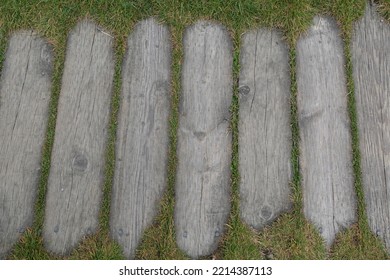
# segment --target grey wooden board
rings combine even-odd
[[[390,171],[390,49],[390,25],[385,23],[376,13],[375,9],[367,4],[365,15],[356,25],[352,42],[353,76],[355,85],[356,102],[357,106],[362,173],[366,208],[370,228],[375,234],[384,240],[388,252],[390,252],[390,185],[389,181]]]
[[[127,258],[133,258],[137,247],[144,231],[152,222],[159,208],[159,202],[166,185],[167,158],[169,141],[168,128],[169,130],[168,119],[170,108],[170,76],[171,54],[170,34],[167,27],[156,23],[152,18],[139,23],[128,39],[128,47],[123,66],[122,99],[119,117],[117,136],[115,174],[113,189],[111,209],[111,233],[113,237],[122,247]]]
[[[177,243],[182,250],[193,258],[213,253],[224,230],[224,225],[228,217],[230,208],[230,173],[231,151],[231,134],[229,126],[229,108],[232,96],[232,45],[227,31],[221,26],[212,23],[200,21],[186,30],[183,41],[184,51],[184,62],[182,72],[182,92],[180,108],[177,155],[178,161],[176,184],[176,197],[175,218]]]
[[[332,243],[336,234],[356,221],[356,200],[353,183],[352,152],[349,117],[347,111],[347,95],[344,65],[343,44],[335,21],[329,18],[314,17],[314,22],[307,34],[298,41],[297,48],[298,113],[300,132],[300,166],[302,177],[304,212],[305,216],[316,225],[329,247]]]
[[[60,254],[68,253],[80,240],[83,236],[91,234],[98,228],[98,215],[101,197],[105,162],[104,157],[112,86],[114,70],[113,45],[112,37],[103,32],[92,23],[85,21],[78,24],[71,33],[68,42],[60,95],[59,100],[57,120],[46,201],[44,229],[43,233],[45,245],[48,250]]]
[[[0,226],[0,258],[4,258],[14,244],[19,238],[26,228],[32,225],[35,199],[39,182],[42,147],[45,137],[51,88],[52,56],[52,49],[46,42],[31,31],[22,31],[13,35],[10,39],[5,58],[0,85]]]
[[[289,210],[291,206],[289,182],[291,175],[290,163],[291,149],[290,106],[290,79],[288,49],[278,32],[265,29],[261,29],[247,33],[243,36],[241,54],[241,63],[239,85],[240,110],[239,131],[239,144],[240,196],[241,218],[248,224],[256,229],[260,229],[275,219],[281,212]]]

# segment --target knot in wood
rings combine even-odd
[[[206,134],[205,132],[197,131],[195,132],[194,133],[195,137],[199,140],[201,141],[205,138]]]
[[[245,85],[246,86],[241,86],[239,89],[239,94],[243,96],[245,96],[249,94],[250,90],[249,86]]]
[[[268,221],[271,217],[272,215],[272,211],[270,207],[268,206],[264,206],[263,208],[262,206],[261,213],[262,218],[263,218]]]
[[[88,165],[88,160],[86,156],[81,154],[77,154],[73,159],[72,165],[73,165],[74,170],[81,172],[83,172],[87,169]]]

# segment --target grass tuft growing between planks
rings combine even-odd
[[[387,254],[382,242],[377,238],[368,230],[368,226],[363,224],[359,218],[359,222],[343,232],[337,236],[331,249],[331,258],[338,260],[382,260],[389,259],[389,256]]]
[[[314,226],[306,221],[302,213],[297,213],[297,209],[291,213],[287,213],[278,218],[272,225],[265,228],[263,230],[260,234],[259,241],[260,250],[264,259],[285,259],[289,260],[294,259],[302,259],[306,260],[313,259],[327,259],[327,254],[324,243]]]
[[[239,160],[238,149],[239,145],[238,138],[239,108],[239,92],[238,94],[240,65],[239,57],[240,43],[241,42],[240,33],[236,33],[232,32],[233,46],[233,92],[232,103],[230,108],[231,118],[230,128],[232,133],[232,138],[231,183],[231,208],[229,220],[225,228],[226,232],[223,237],[220,243],[219,248],[212,257],[214,259],[260,259],[261,257],[257,244],[257,237],[256,232],[241,221],[239,213],[240,209],[239,188],[240,173],[239,175]]]
[[[374,2],[377,4],[378,8],[378,10],[381,16],[389,23],[390,23],[390,1],[388,0],[375,0]]]
[[[172,42],[172,75],[169,156],[167,170],[167,188],[160,205],[160,211],[153,224],[145,233],[136,255],[137,259],[184,259],[188,257],[176,246],[174,222],[177,129],[179,120],[179,105],[181,85],[182,37],[186,27],[200,19],[216,21],[226,26],[230,33],[234,48],[233,76],[234,92],[231,110],[231,127],[233,136],[232,173],[231,178],[232,192],[230,217],[224,235],[216,252],[205,258],[233,259],[387,259],[382,243],[370,232],[364,206],[364,195],[362,186],[356,112],[353,84],[351,55],[349,50],[353,24],[364,12],[365,0],[241,0],[201,0],[197,1],[177,0],[111,0],[107,1],[95,0],[85,1],[49,0],[4,0],[0,6],[0,70],[3,63],[7,40],[11,33],[20,29],[33,29],[49,41],[54,51],[54,63],[50,109],[46,138],[42,153],[41,174],[35,208],[35,218],[32,227],[26,231],[13,249],[9,258],[16,259],[122,259],[123,255],[119,246],[110,239],[109,228],[111,193],[115,163],[116,120],[120,102],[121,80],[121,66],[126,47],[126,40],[134,25],[140,20],[153,16],[170,27]],[[41,233],[43,225],[45,200],[56,121],[58,101],[66,52],[67,35],[78,21],[86,18],[91,19],[114,36],[116,64],[106,156],[105,177],[101,210],[99,216],[99,229],[97,233],[84,239],[70,256],[62,257],[52,255],[44,249]],[[336,18],[345,42],[346,68],[348,88],[348,100],[353,148],[353,161],[358,209],[358,222],[351,228],[339,234],[330,252],[326,251],[322,240],[314,227],[307,222],[303,214],[302,188],[299,170],[299,132],[296,100],[298,95],[295,70],[295,46],[299,36],[307,30],[315,14],[328,14]],[[279,28],[290,47],[292,148],[291,157],[293,176],[291,181],[293,208],[291,212],[284,214],[260,232],[254,231],[240,220],[238,133],[239,105],[238,94],[239,60],[241,35],[246,31],[261,27]],[[390,0],[378,0],[379,10],[384,19],[390,20]]]

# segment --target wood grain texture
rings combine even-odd
[[[176,201],[175,218],[177,243],[181,249],[193,258],[210,254],[215,250],[222,234],[230,209],[230,173],[231,151],[231,133],[229,127],[230,116],[229,111],[232,95],[232,45],[228,34],[224,28],[218,25],[203,21],[197,23],[186,30],[183,41],[184,49],[184,62],[182,70],[182,92],[180,108],[180,121],[178,133],[178,163],[176,187]]]
[[[364,16],[355,26],[352,42],[353,75],[355,86],[356,101],[357,107],[362,172],[365,201],[369,225],[372,231],[383,240],[389,253],[390,253],[390,132],[390,25],[380,19],[376,12],[375,8],[368,5]]]
[[[347,112],[347,95],[344,65],[343,46],[335,20],[328,18],[315,17],[313,25],[305,36],[298,41],[297,48],[298,109],[298,114],[300,130],[300,145],[301,153],[300,162],[303,190],[304,214],[310,221],[314,223],[329,247],[332,243],[336,234],[356,221],[356,200],[353,183],[352,152],[349,118]]]
[[[261,29],[244,34],[241,52],[241,62],[239,86],[240,109],[239,132],[239,143],[240,197],[241,217],[247,224],[259,230],[275,219],[281,212],[289,210],[291,206],[289,182],[291,175],[290,164],[291,148],[290,105],[289,101],[290,93],[290,81],[288,49],[278,32],[265,29]]]
[[[44,229],[43,233],[45,245],[48,250],[60,254],[66,254],[85,236],[95,232],[98,225],[98,215],[101,197],[105,162],[104,156],[114,70],[113,47],[112,37],[103,32],[93,23],[85,21],[78,24],[71,33],[68,42],[62,85],[59,101],[58,112],[48,185]]]
[[[35,199],[39,181],[40,173],[41,154],[46,132],[51,86],[52,58],[52,49],[46,42],[31,31],[21,31],[11,36],[6,53],[0,84],[0,221],[0,258],[4,258],[14,244],[19,238],[26,228],[32,225]]]
[[[159,202],[166,185],[167,158],[169,141],[168,131],[169,127],[168,120],[170,108],[170,76],[171,54],[170,34],[167,27],[156,23],[152,18],[139,23],[128,39],[128,49],[123,66],[122,99],[119,117],[117,136],[115,176],[113,189],[111,209],[111,233],[113,237],[122,247],[127,258],[133,258],[144,231],[152,222],[159,208]]]

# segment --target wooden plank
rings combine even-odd
[[[40,175],[41,152],[45,137],[51,88],[52,56],[52,50],[48,43],[31,31],[21,31],[11,36],[5,57],[0,85],[0,201],[0,258],[4,258],[26,228],[31,226],[33,221],[34,206]]]
[[[112,37],[103,32],[93,23],[85,21],[78,24],[69,37],[58,109],[58,113],[48,186],[44,230],[43,234],[45,245],[48,250],[60,254],[68,253],[83,237],[96,231],[98,224],[98,214],[101,200],[104,168],[105,163],[104,156],[114,70],[113,47]]]
[[[390,99],[390,25],[380,19],[376,12],[375,8],[367,4],[365,15],[355,26],[352,42],[353,75],[355,86],[356,101],[358,114],[358,121],[362,172],[365,202],[369,225],[372,231],[383,240],[389,253],[390,253],[390,172]]]
[[[245,34],[241,51],[241,63],[239,87],[240,99],[239,142],[240,197],[241,215],[244,222],[257,229],[261,229],[267,224],[273,221],[281,212],[289,210],[291,206],[289,182],[291,175],[290,165],[291,145],[290,112],[290,79],[288,49],[278,32],[265,29],[260,29]]]
[[[300,147],[301,151],[300,164],[302,177],[304,208],[304,213],[307,218],[316,225],[329,247],[332,243],[336,234],[356,221],[356,200],[353,183],[352,153],[349,118],[347,111],[347,94],[342,41],[335,21],[329,18],[315,17],[313,25],[305,36],[298,41],[297,48],[298,109],[301,142]]]
[[[111,233],[113,237],[122,247],[127,258],[133,258],[144,231],[152,222],[158,210],[159,202],[166,185],[167,158],[169,141],[168,130],[168,119],[170,108],[170,76],[171,54],[170,34],[167,27],[156,23],[152,18],[139,23],[128,39],[128,49],[123,66],[122,99],[119,117],[117,137],[115,174],[112,197],[111,222]]]
[[[228,217],[230,208],[230,173],[231,151],[231,133],[229,127],[229,108],[232,96],[232,45],[228,34],[223,27],[212,23],[202,21],[188,28],[185,33],[183,42],[184,48],[184,62],[182,72],[182,92],[180,108],[180,121],[178,135],[178,165],[176,187],[176,202],[175,217],[177,242],[180,248],[190,256],[194,258],[212,253],[216,248],[224,229],[224,225]]]

